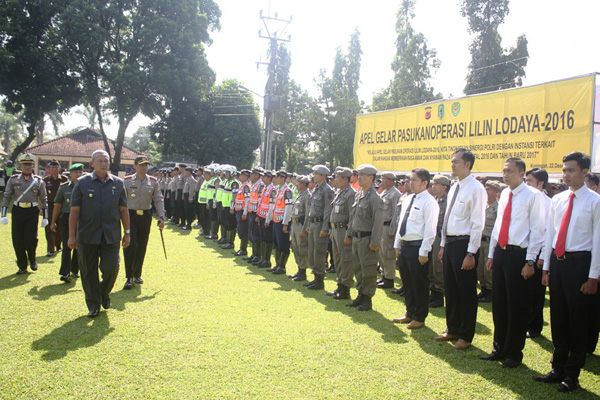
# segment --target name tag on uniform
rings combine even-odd
[[[340,211],[340,207],[341,206],[337,205],[335,207],[335,213],[339,213]]]
[[[295,209],[294,213],[295,211],[295,215],[298,215],[299,213],[299,209]]]

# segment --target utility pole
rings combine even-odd
[[[261,9],[259,16],[263,23],[266,34],[263,34],[262,30],[259,31],[259,37],[269,39],[270,43],[269,62],[257,62],[257,66],[264,64],[268,66],[268,76],[265,88],[264,105],[264,116],[263,131],[261,147],[261,166],[267,169],[272,169],[272,162],[271,158],[273,137],[273,120],[275,115],[281,108],[281,101],[280,94],[274,91],[276,71],[278,66],[277,53],[279,42],[288,42],[292,39],[289,34],[286,39],[283,36],[287,27],[292,21],[291,17],[287,20],[278,18],[277,12],[272,18],[270,15],[264,16]],[[269,22],[275,23],[278,27],[282,27],[279,32],[270,30],[269,27]]]

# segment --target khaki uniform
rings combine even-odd
[[[333,194],[333,190],[325,181],[320,185],[315,187],[311,198],[308,216],[304,224],[304,229],[309,228],[308,239],[308,257],[310,266],[313,270],[314,275],[321,277],[325,277],[325,269],[327,261],[327,256],[329,239],[327,235],[321,238],[319,232],[324,231],[329,232],[328,222],[331,214]]]
[[[492,271],[487,270],[486,265],[488,258],[490,239],[497,215],[498,207],[498,201],[494,201],[493,203],[486,205],[485,226],[483,231],[477,268],[477,275],[481,288],[485,288],[492,291]]]
[[[303,192],[298,194],[294,202],[292,210],[291,243],[293,253],[299,270],[306,270],[308,267],[308,235],[304,229],[304,225],[310,205],[310,201],[311,195],[307,189]],[[302,232],[304,232],[304,238],[299,237]]]
[[[379,264],[381,265],[384,279],[395,279],[396,257],[394,247],[394,240],[398,221],[392,224],[396,212],[395,208],[399,201],[401,194],[394,185],[389,190],[385,190],[380,194],[383,204],[382,209],[383,229],[379,252]]]
[[[447,201],[448,195],[446,191],[442,197],[436,199],[440,208],[436,233],[436,238],[433,244],[432,251],[432,261],[429,267],[429,275],[430,289],[437,292],[444,293],[444,288],[443,265],[442,261],[437,257],[440,250],[441,235],[443,223],[447,206]]]
[[[383,230],[383,213],[382,215],[383,202],[373,186],[367,191],[362,191],[357,194],[351,211],[348,231],[347,236],[352,238],[352,247],[354,259],[354,272],[356,279],[358,292],[369,297],[374,297],[376,289],[377,270],[378,252],[370,250],[369,245],[379,246],[381,242],[381,238]]]
[[[352,246],[343,244],[346,237],[350,216],[350,212],[355,200],[356,192],[349,184],[348,187],[336,193],[332,203],[332,209],[329,224],[331,228],[331,235],[334,260],[338,283],[349,288],[354,285],[354,274]]]

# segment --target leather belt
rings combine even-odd
[[[303,217],[297,218],[292,218],[292,223],[297,223],[304,224],[305,220],[305,219],[304,215]]]
[[[422,240],[418,240],[408,241],[401,240],[400,242],[401,246],[406,247],[420,247],[422,243]]]
[[[342,228],[347,229],[347,223],[345,222],[332,222],[330,223],[331,229]]]
[[[383,224],[385,226],[389,226],[391,225],[391,221],[384,221]]]
[[[471,236],[467,235],[463,235],[461,236],[446,236],[445,241],[447,243],[451,243],[456,241],[465,240],[469,240]]]
[[[31,203],[32,202],[14,202],[14,205],[19,207],[22,208],[28,208],[37,207],[39,203],[35,202]]]
[[[565,252],[565,254],[561,257],[556,256],[558,260],[564,260],[569,259],[580,258],[591,254],[591,252],[589,251],[578,251],[574,252]],[[556,254],[553,250],[554,255],[556,255]]]
[[[503,247],[497,246],[502,250],[516,251],[527,250],[519,246],[511,245],[507,245]]]
[[[323,217],[321,216],[319,217],[311,217],[310,220],[311,223],[322,222],[323,222]]]
[[[355,231],[350,234],[353,237],[357,238],[361,238],[371,236],[372,232],[360,231]]]
[[[128,211],[132,214],[134,214],[140,216],[147,214],[151,214],[150,213],[151,210],[135,210],[131,209]]]
[[[488,241],[490,240],[490,236],[482,235],[482,241]]]

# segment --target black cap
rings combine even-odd
[[[48,164],[48,166],[58,166],[60,165],[58,161],[55,159],[51,160]]]
[[[134,163],[136,165],[151,164],[146,156],[139,156],[135,158]]]

